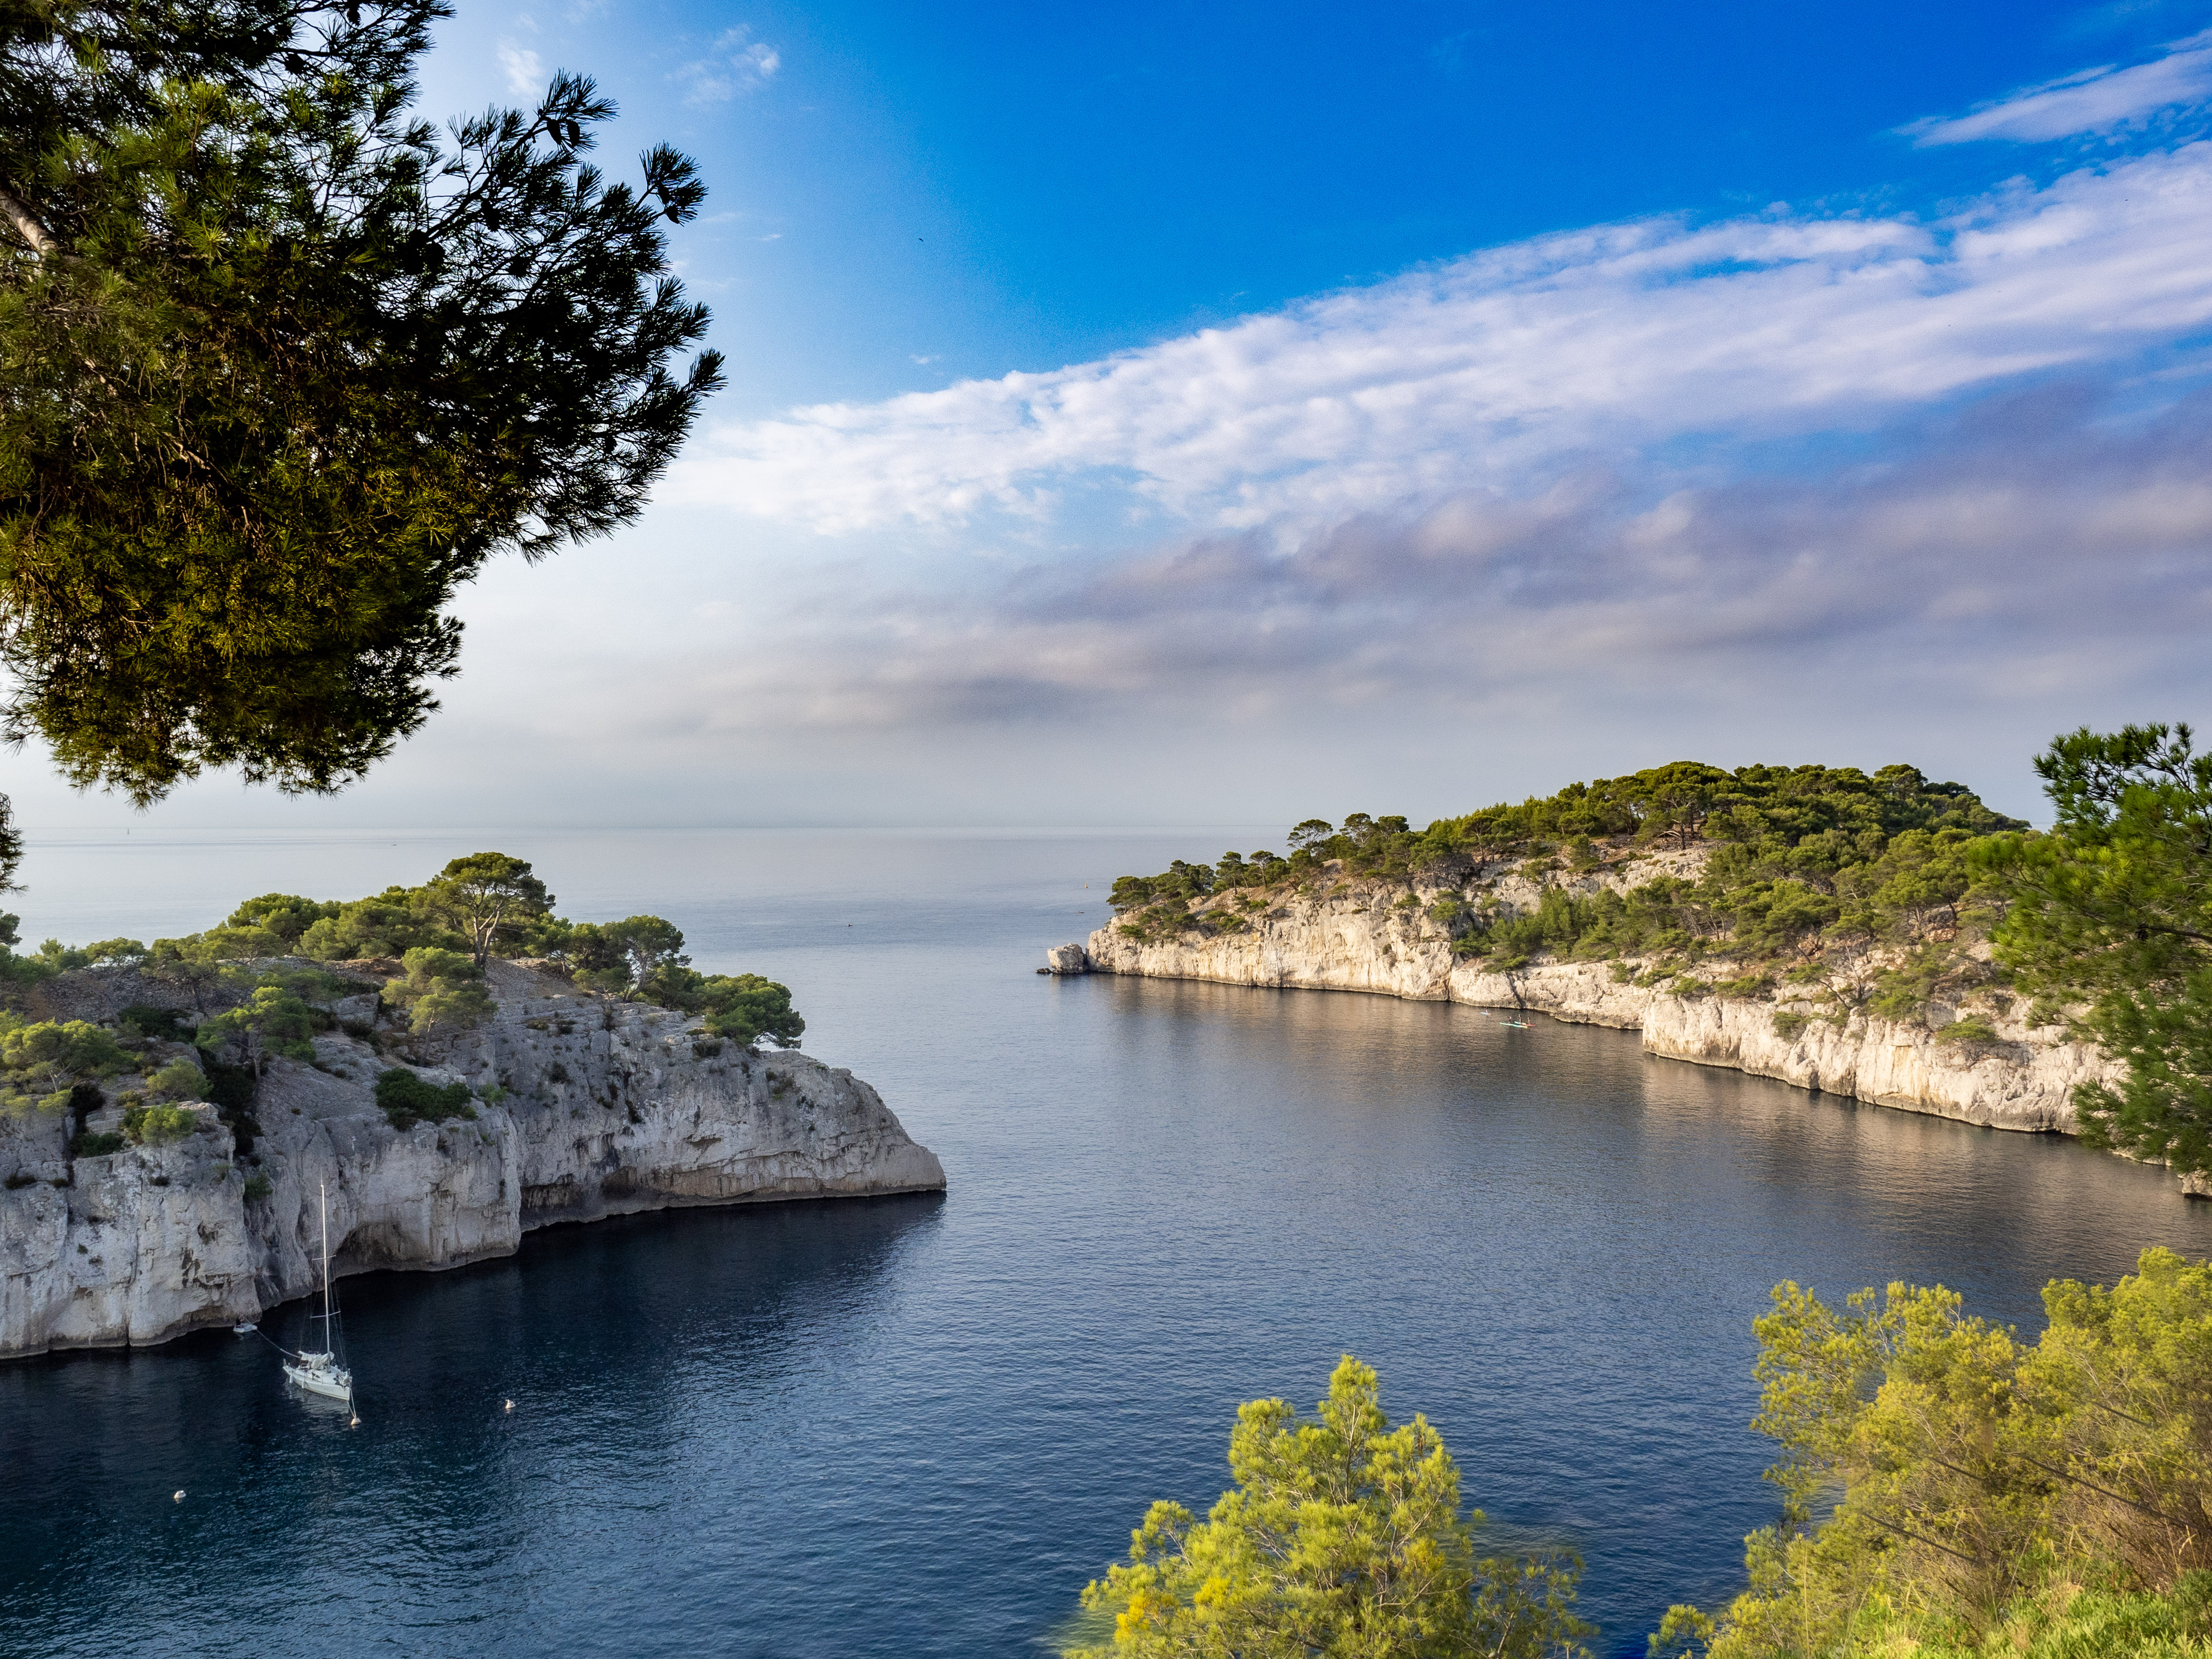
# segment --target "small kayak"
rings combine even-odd
[[[232,1328],[234,1334],[241,1336],[254,1334],[258,1328],[256,1323],[250,1322],[241,1322]]]

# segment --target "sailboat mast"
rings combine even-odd
[[[330,1343],[330,1298],[327,1221],[327,1185],[326,1182],[320,1184],[321,1210],[323,1301],[325,1304],[325,1337],[326,1347]]]

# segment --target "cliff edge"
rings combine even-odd
[[[0,1115],[0,1356],[159,1342],[194,1328],[246,1320],[316,1285],[319,1189],[327,1184],[334,1272],[447,1267],[513,1252],[533,1227],[684,1206],[942,1190],[945,1174],[866,1083],[799,1053],[761,1050],[699,1036],[685,1014],[580,992],[559,976],[495,960],[488,970],[495,1013],[477,1028],[431,1043],[399,1038],[378,1023],[374,990],[337,1009],[345,1023],[313,1040],[314,1062],[272,1059],[245,1115],[198,1109],[191,1129],[166,1142],[74,1158],[65,1117]],[[125,1006],[184,1006],[173,988],[120,968],[68,973],[38,991],[46,1018],[102,1019]],[[470,1085],[474,1116],[395,1127],[375,1102],[374,1082],[396,1054],[428,1083]],[[94,1133],[120,1127],[120,1110],[107,1105],[82,1124]],[[143,1063],[149,1071],[167,1055],[157,1045]]]
[[[1109,923],[1089,935],[1084,952],[1091,971],[1265,987],[1352,991],[1544,1012],[1561,1020],[1639,1030],[1648,1054],[1737,1070],[1881,1105],[2009,1130],[2075,1133],[2071,1093],[2079,1082],[2118,1079],[2119,1066],[2092,1047],[2036,1039],[2014,1011],[1976,1008],[1995,1041],[1945,1042],[1941,1027],[1867,1017],[1779,1018],[1771,1002],[1708,994],[1692,997],[1637,981],[1636,964],[1539,960],[1506,973],[1454,953],[1449,934],[1429,919],[1428,906],[1487,873],[1478,870],[1438,884],[1345,878],[1315,894],[1275,894],[1236,932],[1187,931],[1171,939],[1135,939]],[[1508,906],[1534,907],[1541,889],[1519,877],[1498,873],[1487,882]],[[2184,1190],[2202,1195],[2209,1190],[2201,1180],[2185,1180]]]

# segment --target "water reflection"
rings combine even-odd
[[[198,1336],[148,1352],[66,1355],[0,1368],[0,1449],[9,1477],[0,1513],[0,1614],[11,1651],[59,1654],[174,1643],[174,1651],[356,1651],[347,1632],[416,1630],[438,1651],[467,1650],[461,1632],[483,1620],[508,1632],[537,1628],[576,1580],[574,1556],[614,1516],[649,1517],[714,1471],[718,1449],[744,1443],[799,1376],[835,1375],[873,1321],[901,1255],[933,1225],[942,1200],[925,1195],[839,1204],[801,1203],[635,1218],[532,1234],[520,1255],[444,1274],[366,1275],[343,1286],[362,1427],[284,1389],[268,1346],[226,1334]],[[501,1635],[478,1650],[543,1650]]]

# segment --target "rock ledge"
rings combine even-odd
[[[939,1160],[911,1139],[872,1086],[811,1058],[696,1037],[684,1014],[580,993],[556,976],[495,961],[489,971],[497,1013],[483,1027],[413,1054],[424,1078],[490,1091],[475,1118],[393,1129],[374,1103],[374,1079],[398,1060],[343,1033],[316,1039],[316,1064],[272,1061],[254,1106],[251,1151],[214,1115],[173,1144],[70,1159],[62,1119],[0,1120],[0,1358],[61,1349],[154,1344],[192,1329],[249,1319],[315,1286],[319,1188],[328,1183],[335,1272],[449,1267],[515,1251],[524,1233],[538,1226],[684,1206],[939,1191],[946,1184]],[[53,981],[61,1000],[111,1001],[94,969]],[[157,1001],[154,985],[133,975],[125,1000]]]
[[[1242,933],[1190,933],[1148,944],[1121,936],[1111,923],[1090,935],[1085,953],[1091,971],[1268,987],[1344,990],[1542,1012],[1562,1020],[1640,1030],[1645,1051],[1662,1057],[1726,1067],[1871,1103],[2011,1131],[2075,1133],[2070,1094],[2079,1082],[2117,1079],[2120,1068],[2093,1047],[2034,1040],[2018,1019],[1996,1021],[1996,1042],[1944,1043],[1930,1028],[1854,1016],[1844,1024],[1811,1018],[1784,1036],[1768,1003],[1708,995],[1691,998],[1615,980],[1607,963],[1540,962],[1507,975],[1452,954],[1449,940],[1422,913],[1436,894],[1395,882],[1345,883],[1322,895],[1278,898]],[[2202,1181],[2183,1183],[2193,1194],[2206,1189]]]

